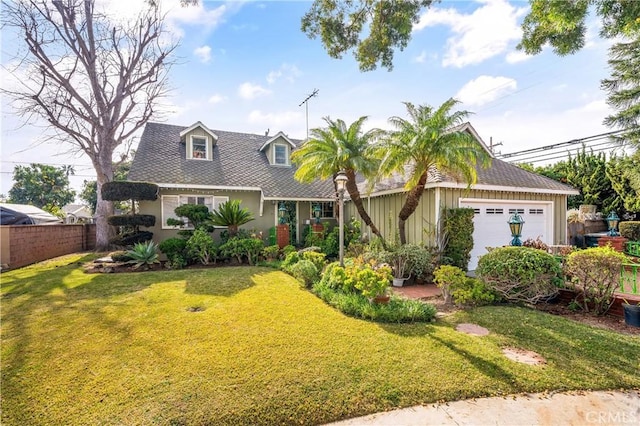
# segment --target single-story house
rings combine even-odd
[[[273,136],[238,133],[210,129],[200,121],[189,127],[152,123],[146,125],[129,173],[129,180],[155,182],[161,190],[156,202],[140,202],[140,213],[156,215],[156,226],[150,229],[154,234],[154,240],[160,241],[176,235],[176,228],[166,224],[167,219],[175,217],[174,208],[185,203],[205,204],[211,209],[230,199],[239,199],[256,217],[243,227],[265,233],[278,223],[278,209],[282,202],[286,208],[294,242],[299,242],[303,227],[312,220],[312,205],[320,202],[323,219],[334,221],[334,183],[328,180],[304,184],[294,180],[295,166],[291,164],[290,154],[302,143],[280,132]],[[492,167],[478,170],[478,182],[469,190],[466,184],[433,170],[418,208],[407,222],[407,237],[410,242],[434,243],[435,229],[442,207],[471,207],[476,211],[473,252],[470,269],[474,269],[478,258],[487,247],[509,244],[510,236],[507,220],[511,214],[517,212],[524,218],[523,239],[539,237],[548,244],[564,244],[566,240],[566,214],[567,196],[579,193],[576,189],[497,159],[468,122],[462,129],[471,133],[492,158]],[[379,181],[369,195],[364,189],[365,183],[361,181],[363,202],[374,222],[385,236],[395,235],[398,215],[405,197],[405,176],[396,175]],[[359,217],[354,207],[347,200],[345,217]],[[363,232],[369,232],[363,225]]]
[[[523,218],[522,240],[539,238],[547,244],[566,244],[567,236],[566,210],[568,196],[580,194],[577,189],[497,159],[469,122],[457,129],[469,132],[491,157],[491,166],[487,168],[477,167],[477,183],[468,189],[466,182],[460,182],[434,169],[429,175],[420,204],[405,226],[408,242],[422,242],[435,245],[436,228],[440,218],[442,208],[467,207],[474,209],[474,243],[469,268],[474,271],[479,257],[487,252],[485,247],[498,247],[510,244],[511,236],[507,222],[512,214],[517,213]],[[397,218],[406,198],[405,184],[406,180],[404,174],[395,174],[376,183],[370,194],[365,196],[367,185],[364,181],[359,183],[365,208],[383,236],[393,237],[397,232]],[[347,215],[357,216],[357,212],[353,206],[348,205]]]
[[[168,218],[176,218],[174,209],[181,204],[203,204],[212,209],[231,199],[241,199],[241,206],[247,208],[252,212],[255,219],[241,228],[261,232],[266,239],[269,229],[278,224],[278,210],[281,204],[287,208],[287,221],[291,226],[292,242],[300,243],[303,227],[312,220],[312,205],[319,202],[321,206],[321,218],[326,221],[334,219],[334,184],[329,180],[303,184],[293,179],[296,167],[290,163],[290,154],[302,142],[291,138],[281,132],[271,136],[239,133],[210,129],[199,121],[188,127],[154,123],[147,124],[141,137],[128,177],[131,181],[143,181],[156,183],[160,189],[158,200],[153,202],[145,201],[140,202],[140,213],[156,215],[156,226],[148,229],[154,233],[154,240],[159,241],[176,236],[176,228],[166,224]]]
[[[63,205],[62,210],[65,214],[65,223],[69,224],[84,223],[93,223],[93,215],[90,208],[85,205],[79,204],[68,204],[64,206]]]

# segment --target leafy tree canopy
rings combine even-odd
[[[46,208],[50,210],[58,210],[65,205],[72,202],[75,197],[75,193],[69,186],[69,174],[73,175],[74,171],[71,166],[56,167],[42,164],[32,164],[28,166],[15,166],[13,176],[14,185],[9,191],[9,202],[19,204],[29,204],[41,208]]]

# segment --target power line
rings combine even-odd
[[[543,152],[528,153],[519,155],[509,161],[520,162],[532,159],[539,159],[536,161],[544,161],[547,157],[563,153],[564,157],[574,149],[572,149],[563,147],[564,151],[553,151],[560,148],[555,148],[551,150]],[[594,147],[605,146],[605,148],[600,148],[599,151],[618,147],[610,141],[595,143],[593,142],[597,142],[603,138],[599,139],[593,140],[583,144],[584,147],[593,150]],[[579,147],[573,148],[579,150]]]

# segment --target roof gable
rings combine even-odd
[[[291,147],[293,150],[297,147],[295,143],[294,143],[281,131],[278,132],[278,133],[271,138],[264,142],[264,143],[260,149],[261,153],[262,152],[271,144],[276,141],[280,138],[285,140]]]
[[[197,128],[201,128],[203,130],[209,135],[211,136],[214,142],[218,140],[218,136],[211,130],[200,121],[197,121],[196,123],[180,132],[179,134],[180,138],[182,138],[189,133]]]

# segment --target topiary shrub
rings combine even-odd
[[[480,258],[476,272],[478,278],[492,290],[496,292],[506,300],[513,302],[523,302],[533,304],[553,298],[562,284],[562,272],[558,261],[550,254],[541,250],[530,248],[508,246],[494,249]]]
[[[470,208],[447,208],[443,210],[443,227],[442,231],[445,236],[444,240],[446,241],[442,255],[443,263],[452,265],[458,267],[464,271],[468,271],[468,266],[470,259],[470,254],[473,247],[473,241],[474,223],[473,225],[474,210]]]
[[[138,228],[140,226],[146,227],[150,227],[155,226],[156,217],[153,215],[146,215],[137,214],[133,215],[119,215],[109,216],[107,220],[108,223],[113,226],[125,226],[134,228]]]
[[[159,187],[155,183],[123,181],[111,181],[103,184],[101,189],[102,199],[109,201],[145,200],[154,201],[158,198],[158,193]]]
[[[289,270],[290,274],[300,281],[302,281],[307,288],[311,288],[314,283],[320,280],[320,274],[313,262],[309,260],[304,259],[290,266]]]
[[[620,276],[622,264],[626,259],[624,255],[610,247],[595,247],[571,253],[567,257],[564,264],[564,272],[570,278],[574,289],[578,294],[574,301],[575,305],[579,306],[585,311],[600,315],[606,313],[614,301],[613,294],[620,282]]]
[[[640,221],[623,221],[625,222],[620,222],[619,227],[620,235],[625,238],[631,241],[640,241]]]
[[[143,231],[132,231],[134,232],[129,232],[118,235],[110,240],[110,243],[117,246],[127,247],[132,246],[139,243],[143,243],[152,240],[153,236],[153,232]]]

